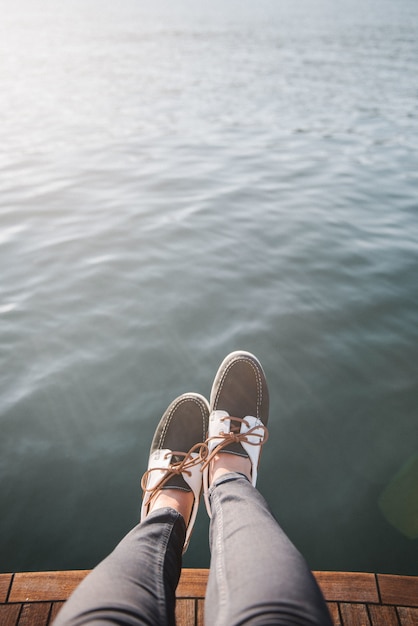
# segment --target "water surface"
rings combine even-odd
[[[395,497],[418,498],[418,483],[410,471],[417,453],[418,297],[417,144],[418,7],[414,1],[298,0],[144,2],[140,0],[102,1],[0,0],[0,270],[0,571],[89,568],[102,558],[137,520],[140,506],[140,475],[145,471],[152,430],[173,397],[190,389],[208,395],[218,364],[229,351],[240,348],[255,352],[265,366],[271,394],[270,440],[264,451],[258,484],[286,531],[315,569],[357,570],[417,574],[417,544],[413,507],[398,504]],[[207,523],[203,508],[184,565],[208,566]],[[394,525],[393,509],[402,510],[403,519]]]

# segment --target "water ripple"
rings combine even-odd
[[[327,0],[317,3],[239,2],[206,3],[123,0],[120,4],[74,1],[68,5],[42,0],[42,12],[27,0],[5,6],[0,27],[2,144],[0,150],[1,351],[0,356],[1,493],[5,514],[0,523],[2,566],[6,571],[90,567],[105,554],[135,520],[139,475],[145,468],[149,442],[157,419],[174,396],[190,388],[208,395],[212,377],[226,352],[240,347],[255,351],[265,365],[272,393],[271,446],[264,454],[259,486],[313,568],[417,573],[413,545],[388,524],[376,505],[386,486],[416,452],[417,339],[417,102],[412,76],[417,75],[417,8],[412,0],[352,3],[344,9]],[[199,523],[185,565],[205,566],[208,561],[206,530]],[[31,510],[33,534],[21,528]]]

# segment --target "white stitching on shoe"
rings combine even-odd
[[[256,409],[257,415],[253,416],[258,418],[260,418],[260,407],[262,403],[263,398],[262,387],[262,380],[259,369],[252,359],[245,356],[241,356],[243,357],[234,358],[228,365],[225,369],[222,375],[215,398],[214,403],[216,405],[219,399],[219,396],[224,384],[227,374],[234,364],[239,362],[243,362],[249,364],[252,368],[255,374],[257,386],[257,394]]]
[[[193,401],[199,408],[201,414],[203,426],[202,429],[202,441],[204,441],[206,434],[204,427],[206,410],[204,412],[203,404],[198,398],[191,396],[186,396],[180,399],[172,408],[167,418],[161,433],[157,448],[158,447],[160,449],[164,447],[164,443],[167,432],[175,411],[183,404],[187,402]]]

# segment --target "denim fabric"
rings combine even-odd
[[[205,606],[205,626],[263,625],[304,626],[310,625],[333,626],[322,594],[304,559],[286,536],[271,513],[265,500],[243,475],[233,473],[222,476],[211,488],[210,497],[212,517],[210,530],[211,564]]]
[[[313,576],[302,557],[283,532],[272,515],[264,499],[242,474],[233,473],[222,476],[210,489],[212,516],[210,538],[212,558],[205,604],[205,626],[232,626],[239,625],[332,626],[325,602]],[[69,599],[55,621],[54,626],[140,626],[171,626],[175,624],[175,592],[181,571],[182,551],[185,538],[185,524],[180,514],[170,508],[163,508],[152,513],[126,536],[109,556],[90,573]]]
[[[158,626],[175,624],[175,592],[181,572],[182,553],[185,537],[185,524],[182,516],[172,508],[164,508],[151,513],[144,521],[136,526],[118,545],[113,552],[88,575],[74,592],[58,615],[53,626],[100,626],[120,625],[127,626]]]

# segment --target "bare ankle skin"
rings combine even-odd
[[[249,480],[251,480],[251,463],[248,457],[243,457],[227,453],[220,452],[213,459],[210,466],[210,483],[212,483],[223,475],[232,472],[238,472],[246,475]]]
[[[174,489],[165,489],[160,491],[153,501],[150,507],[150,512],[162,508],[169,507],[174,509],[180,513],[184,519],[187,527],[190,518],[194,500],[193,492],[188,492],[173,488]]]

